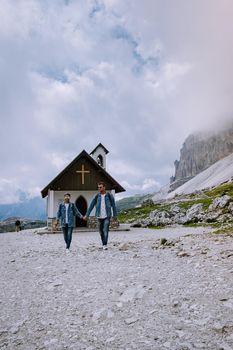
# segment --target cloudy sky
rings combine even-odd
[[[107,171],[127,189],[126,194],[152,192],[168,182],[174,171],[173,163],[179,156],[179,151],[185,138],[193,131],[209,127],[215,128],[233,117],[233,0],[55,0],[0,0],[0,135],[1,139],[0,158],[0,203],[11,203],[19,201],[19,190],[25,191],[31,196],[39,195],[42,188],[79,153],[84,149],[89,152],[101,141],[110,152],[107,161]]]

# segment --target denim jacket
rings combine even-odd
[[[113,210],[113,217],[116,217],[117,215],[115,200],[112,194],[108,192],[106,192],[105,199],[105,204],[107,216],[108,218],[112,217],[112,212]],[[95,215],[96,217],[100,217],[101,203],[101,194],[99,193],[93,198],[87,211],[86,216],[89,217],[92,210],[93,210],[94,206],[96,206],[96,210]],[[112,210],[111,209],[112,207]]]
[[[69,203],[68,212],[68,225],[69,227],[73,227],[74,225],[74,219],[75,215],[80,218],[84,217],[82,215],[74,204],[75,203]],[[61,225],[63,228],[66,224],[66,208],[64,203],[61,203],[59,206],[57,214],[57,219],[61,219]]]

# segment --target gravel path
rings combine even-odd
[[[171,228],[163,230],[133,229],[129,232],[113,232],[110,236],[109,251],[103,251],[99,249],[100,242],[98,234],[94,232],[74,234],[71,254],[66,254],[62,234],[38,235],[31,231],[23,231],[16,233],[0,234],[0,349],[16,350],[60,350],[64,349],[83,350],[110,349],[129,350],[133,349],[144,350],[189,350],[194,349],[217,350],[233,350],[233,236],[216,236],[204,229]],[[167,237],[169,245],[160,247],[160,237]]]

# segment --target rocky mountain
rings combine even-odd
[[[226,128],[220,131],[216,132],[209,132],[197,133],[189,136],[185,141],[181,149],[180,154],[180,160],[175,160],[175,175],[171,178],[170,191],[172,191],[183,184],[188,181],[201,172],[206,169],[219,160],[233,153],[233,123]]]
[[[228,156],[218,161],[205,170],[200,173],[185,183],[166,195],[164,198],[170,199],[178,195],[195,193],[195,192],[214,187],[219,185],[225,182],[231,181],[233,178],[233,153]]]

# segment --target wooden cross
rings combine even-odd
[[[83,163],[82,166],[82,170],[80,170],[76,171],[76,172],[81,174],[82,176],[82,186],[84,183],[85,178],[83,177],[85,177],[85,173],[90,173],[90,171],[89,170],[85,170],[84,167]]]

